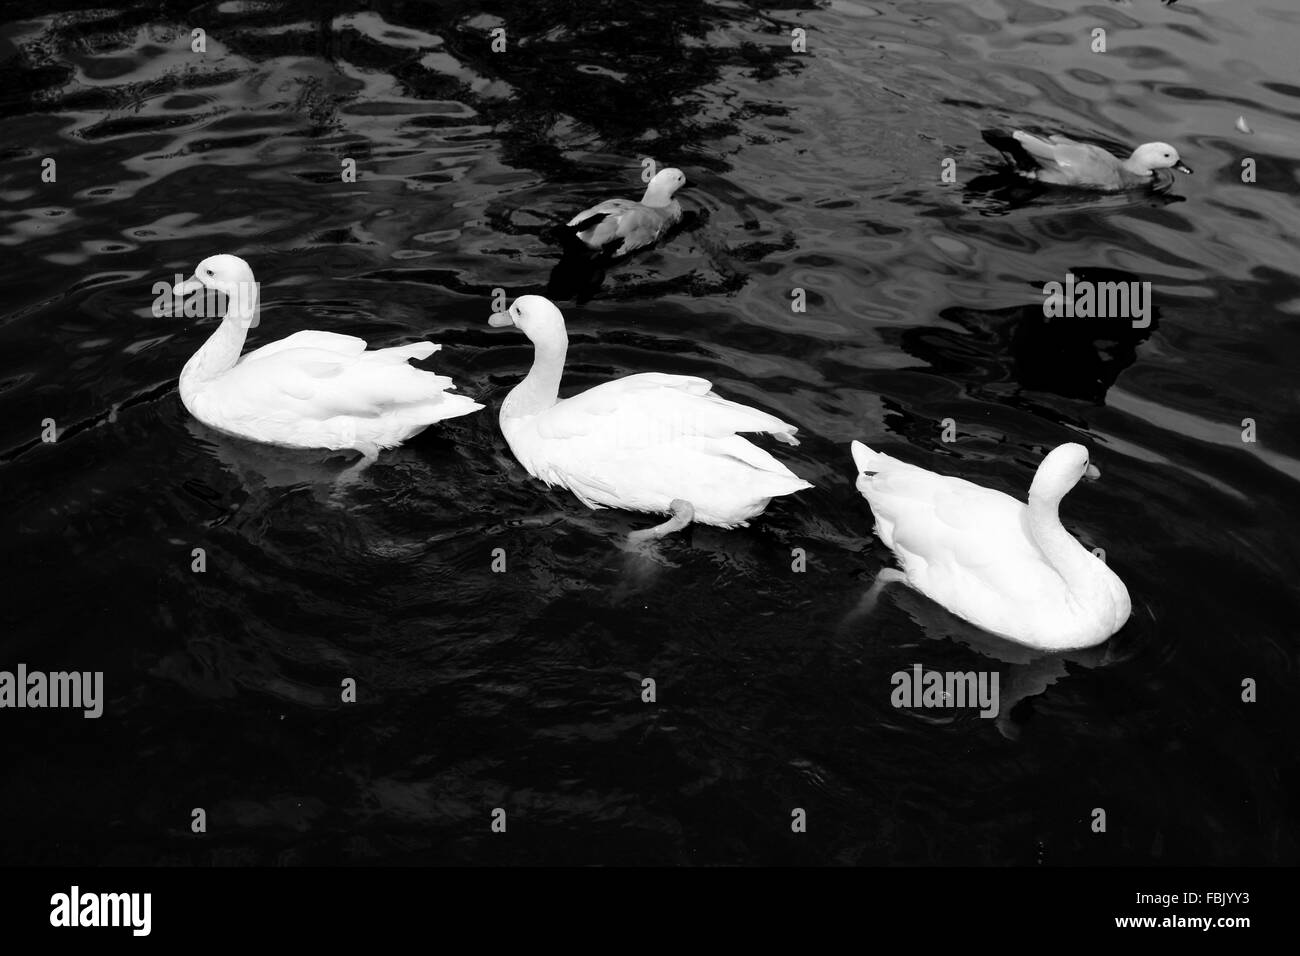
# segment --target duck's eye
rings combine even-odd
[[[210,277],[211,277],[215,274],[209,269],[210,270],[205,270],[205,274]]]

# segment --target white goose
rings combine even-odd
[[[541,295],[519,296],[506,313],[495,313],[488,322],[497,328],[516,324],[535,345],[535,360],[526,378],[509,393],[501,408],[500,426],[513,454],[532,476],[572,491],[589,509],[608,507],[674,515],[660,526],[630,534],[633,541],[662,537],[694,521],[727,528],[742,525],[765,509],[771,498],[813,487],[768,453],[737,433],[766,431],[785,443],[797,446],[796,428],[767,413],[713,395],[710,381],[697,377],[655,373],[634,374],[601,384],[568,399],[557,398],[568,344],[563,314]]]
[[[868,501],[876,519],[876,534],[895,554],[904,570],[885,569],[877,579],[877,587],[899,579],[966,620],[992,633],[1041,650],[1065,650],[1102,644],[1126,622],[1132,609],[1126,586],[1104,561],[1082,546],[1061,524],[1057,511],[1062,498],[1083,477],[1100,477],[1083,445],[1068,443],[1055,448],[1042,461],[1031,485],[1027,506],[1006,494],[907,464],[855,441],[851,451],[858,470],[857,488]]]
[[[381,448],[394,447],[440,420],[473,412],[483,407],[470,399],[447,391],[455,386],[449,378],[412,367],[407,360],[426,358],[441,347],[429,341],[367,352],[364,339],[326,331],[304,330],[240,356],[249,328],[256,321],[259,293],[250,268],[243,259],[223,254],[203,259],[192,278],[174,286],[179,297],[207,288],[227,294],[230,306],[216,331],[183,367],[178,384],[182,402],[194,417],[214,429],[268,444],[306,448],[355,449],[363,455],[362,466],[374,460]]]

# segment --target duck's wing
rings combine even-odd
[[[770,432],[794,445],[796,428],[772,415],[712,394],[712,384],[704,378],[660,373],[640,373],[604,383],[561,402],[544,413],[538,424],[539,434],[548,439],[583,437],[616,439],[620,447],[646,447],[689,437],[723,437],[739,433]]]
[[[409,359],[425,359],[440,347],[430,342],[366,351],[364,339],[324,332],[301,332],[250,353],[220,379],[224,405],[229,409],[236,403],[252,415],[263,417],[283,415],[320,420],[341,416],[373,418],[400,410],[445,403],[457,406],[456,415],[478,409],[462,396],[445,394],[455,386],[450,378],[410,366]]]
[[[252,351],[242,357],[245,362],[267,357],[288,350],[302,348],[318,349],[342,355],[363,353],[367,347],[366,341],[358,337],[332,332],[313,330],[302,330]]]
[[[939,474],[907,463],[881,453],[876,453],[868,468],[873,472],[862,477],[858,486],[870,503],[879,523],[881,539],[891,548],[903,545],[918,553],[930,553],[961,546],[966,537],[987,530],[990,525],[1017,524],[1023,504],[1003,493],[977,485],[964,479]]]
[[[568,223],[580,240],[589,247],[599,249],[617,241],[616,256],[653,242],[672,219],[671,208],[658,209],[645,206],[641,203],[625,200],[610,200],[581,213]]]
[[[617,234],[623,241],[614,253],[621,255],[653,243],[662,235],[666,228],[680,216],[680,208],[674,204],[670,207],[660,208],[649,207],[638,204],[637,208],[628,211],[619,218]]]
[[[1058,134],[1045,140],[1017,130],[1014,137],[1039,164],[1044,172],[1039,176],[1045,180],[1076,185],[1112,185],[1118,180],[1121,161],[1104,149],[1093,144],[1080,143]]]
[[[1000,129],[985,129],[980,132],[984,140],[996,149],[1018,169],[1027,174],[1035,174],[1041,165],[1037,156],[1032,153],[1020,142],[1019,137],[1023,134],[1019,131],[1008,131]]]
[[[896,553],[905,570],[928,590],[941,594],[946,588],[970,593],[987,588],[1004,595],[1018,594],[1030,599],[1047,584],[1056,582],[1058,577],[1030,536],[1026,522],[1027,506],[1007,494],[956,477],[941,475],[867,449],[870,457],[860,454],[856,445],[853,453],[862,474],[857,485],[872,507],[881,540]]]
[[[1057,135],[1051,136],[1045,139],[1021,130],[1015,130],[1012,134],[1013,139],[1029,154],[1041,163],[1053,163],[1057,161],[1058,151],[1077,144],[1065,137]]]
[[[793,445],[796,428],[771,414],[713,395],[710,381],[697,377],[645,372],[604,383],[559,403],[537,417],[535,426],[545,448],[545,461],[532,462],[528,470],[552,484],[563,484],[590,505],[593,501],[610,500],[611,490],[629,485],[640,487],[660,484],[667,475],[680,485],[699,480],[701,472],[731,475],[733,480],[772,496],[810,487],[771,454],[742,437],[742,433],[768,432]]]
[[[607,218],[616,217],[641,204],[634,201],[623,199],[611,199],[602,202],[579,213],[566,224],[576,230],[583,231],[594,227]]]

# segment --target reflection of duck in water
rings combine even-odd
[[[939,655],[929,655],[914,646],[900,660],[900,670],[920,659],[927,670],[981,671],[991,668],[998,672],[998,712],[993,720],[1000,734],[1010,740],[1018,739],[1023,728],[1034,716],[1034,700],[1078,667],[1089,669],[1109,666],[1126,658],[1121,638],[1089,648],[1060,652],[1044,652],[1005,640],[971,625],[910,589],[898,588],[890,599],[913,620],[926,637],[936,642],[951,640],[969,648],[988,660],[977,664],[943,665],[938,662]],[[874,587],[844,619],[840,629],[847,635],[861,633],[866,620],[875,606],[878,592]],[[954,656],[947,651],[942,657],[951,660]]]
[[[1073,269],[1055,281],[1061,288],[1058,300],[1073,294],[1075,306],[1083,304],[1085,292],[1093,295],[1093,305],[1088,313],[1075,308],[1064,314],[1047,315],[1046,302],[1053,297],[1043,292],[1048,283],[1037,288],[1044,296],[1044,304],[1024,308],[1012,331],[1009,349],[1014,361],[1013,375],[1024,388],[1101,401],[1124,369],[1135,363],[1137,346],[1151,335],[1157,326],[1158,313],[1148,293],[1150,287],[1133,274],[1114,269],[1088,268]]]
[[[900,670],[921,660],[927,670],[976,671],[994,669],[998,674],[998,712],[993,720],[1000,734],[1010,740],[1018,739],[1023,728],[1034,716],[1034,700],[1076,668],[1095,669],[1123,661],[1129,656],[1122,636],[1093,647],[1057,652],[1045,652],[1009,641],[974,626],[910,588],[896,588],[891,593],[890,602],[904,612],[927,638],[939,644],[948,640],[964,645],[988,660],[979,664],[944,665],[938,662],[941,654],[929,655],[914,646],[900,660]],[[854,639],[868,631],[868,620],[876,609],[881,591],[880,584],[868,589],[840,623],[838,631],[848,639]],[[944,658],[952,659],[951,652],[941,652]]]
[[[961,331],[932,326],[907,328],[900,333],[900,347],[926,363],[926,371],[950,379],[957,376],[979,382],[982,387],[1012,380],[1024,389],[1100,403],[1125,369],[1137,361],[1137,349],[1159,326],[1160,310],[1151,303],[1136,275],[1112,268],[1074,268],[1053,279],[1066,291],[1069,274],[1075,278],[1068,288],[1076,293],[1090,285],[1105,297],[1108,311],[1112,302],[1123,302],[1123,297],[1111,297],[1114,285],[1137,291],[1141,299],[1129,298],[1126,315],[1046,315],[1047,281],[1031,287],[1039,303],[996,310],[977,310],[964,307],[947,308],[940,314],[943,321],[961,326]],[[1139,304],[1146,314],[1136,314]]]
[[[348,547],[364,552],[372,548],[352,521],[352,509],[344,507],[340,494],[340,479],[349,470],[344,459],[345,453],[318,449],[295,449],[265,445],[227,434],[187,416],[185,426],[194,439],[194,445],[208,448],[236,481],[238,488],[230,488],[228,481],[211,479],[203,483],[216,486],[204,491],[200,485],[200,495],[224,511],[211,522],[214,527],[231,523],[237,526],[250,517],[257,521],[283,507],[291,507],[290,500],[305,494],[321,507],[322,517],[327,510],[335,515],[328,536],[332,539],[346,538]],[[189,484],[204,482],[198,478],[191,478]],[[312,520],[301,515],[295,521]]]
[[[210,446],[218,459],[250,495],[266,494],[277,489],[309,488],[327,490],[334,488],[345,462],[345,452],[320,449],[296,449],[265,445],[219,431],[189,417],[185,423],[188,431],[199,442]]]
[[[426,540],[420,535],[407,535],[372,521],[344,498],[340,478],[350,471],[344,451],[286,448],[256,443],[220,432],[188,417],[185,423],[196,444],[207,447],[238,484],[236,490],[225,480],[206,482],[217,487],[203,490],[203,479],[193,478],[186,484],[197,484],[203,497],[224,511],[210,525],[240,525],[251,520],[259,528],[268,521],[292,532],[307,531],[329,541],[332,547],[354,554],[401,560],[415,559],[426,552]],[[304,503],[303,495],[319,506],[318,510]]]

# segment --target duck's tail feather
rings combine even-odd
[[[579,235],[585,232],[591,231],[610,215],[605,212],[598,212],[583,218],[576,217],[572,220],[568,222],[564,228],[571,230],[575,235]]]
[[[483,407],[470,399],[452,392],[456,385],[451,377],[411,364],[411,360],[426,359],[441,348],[439,344],[424,341],[363,353],[363,360],[350,369],[347,389],[349,410],[352,414],[368,414],[375,417],[392,415],[403,421],[414,423],[421,421],[428,423],[473,412]]]
[[[575,239],[593,253],[616,256],[620,254],[626,241],[620,234],[621,218],[605,213],[601,213],[584,220],[575,227]]]
[[[424,341],[401,346],[397,346],[376,350],[366,355],[373,355],[377,361],[394,364],[404,363],[411,359],[420,360],[425,359],[440,349],[441,345],[431,342]]]
[[[859,441],[853,440],[851,444],[851,451],[854,462],[860,473],[873,473],[878,470],[885,456]]]
[[[442,392],[439,401],[432,407],[437,414],[437,420],[462,416],[481,410],[484,406],[466,396],[449,392]]]
[[[1034,157],[1015,136],[1012,132],[1001,129],[988,129],[981,132],[982,137],[988,144],[1001,153],[1018,168],[1025,171],[1032,171],[1039,168],[1039,163]]]
[[[444,420],[469,414],[482,409],[482,405],[465,396],[447,392],[439,392],[437,396],[423,403],[408,405],[401,409],[397,416],[400,423],[394,430],[386,446],[391,447],[407,440],[422,432],[430,426]]]
[[[549,240],[556,242],[564,249],[566,257],[581,261],[588,261],[607,253],[606,247],[616,238],[616,224],[609,221],[609,214],[602,212],[586,216],[576,217],[568,223],[558,223],[549,229]]]

